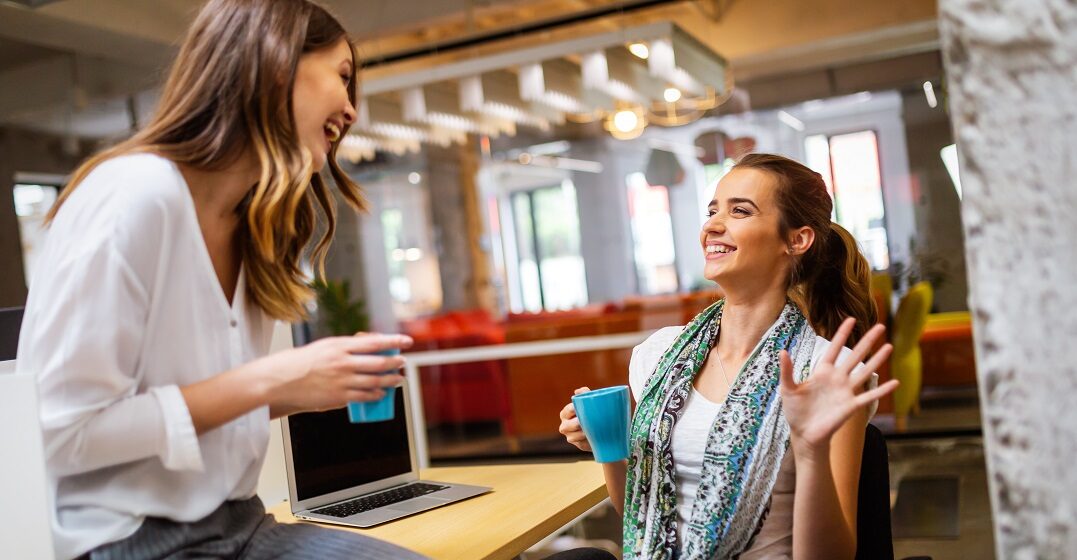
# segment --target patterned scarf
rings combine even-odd
[[[732,559],[747,550],[763,521],[784,454],[789,444],[789,427],[782,410],[779,390],[781,349],[788,350],[792,359],[797,383],[808,376],[816,335],[796,305],[788,301],[776,322],[769,328],[736,377],[710,431],[705,450],[700,480],[685,540],[678,549],[674,458],[671,443],[673,430],[691,394],[694,379],[718,337],[724,300],[719,301],[698,315],[686,326],[663,356],[646,385],[634,415],[630,438],[631,452],[627,475],[624,520],[624,558],[656,560]]]

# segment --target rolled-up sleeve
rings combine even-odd
[[[107,236],[99,240],[80,240],[70,253],[54,261],[58,265],[46,273],[56,275],[48,285],[47,301],[38,300],[21,333],[18,368],[35,374],[39,381],[41,412],[48,466],[52,476],[66,476],[156,457],[170,470],[202,470],[203,466],[197,435],[181,392],[177,385],[163,385],[140,391],[140,380],[136,374],[150,306],[149,295],[144,283]]]

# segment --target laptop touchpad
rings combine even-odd
[[[448,500],[443,500],[424,497],[418,497],[399,504],[395,504],[387,507],[386,509],[391,509],[399,511],[413,511],[424,508],[440,506],[446,504]]]

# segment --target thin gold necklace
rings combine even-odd
[[[731,384],[729,380],[728,376],[720,355],[720,352],[716,346],[715,349],[715,353],[718,360],[719,365],[723,375],[724,380],[727,382],[727,388],[731,388]]]

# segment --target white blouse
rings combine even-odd
[[[673,430],[671,443],[676,481],[678,538],[683,543],[700,479],[704,452],[711,428],[722,404],[711,402],[694,388]],[[778,477],[772,490],[770,509],[751,547],[739,557],[743,560],[792,558],[793,499],[795,490],[795,467],[792,453],[786,453],[780,467]],[[683,329],[679,326],[660,329],[633,350],[629,371],[630,387],[636,402],[661,358]],[[825,338],[817,337],[811,361],[813,369],[831,343]],[[843,347],[840,357],[844,357],[852,351]],[[873,404],[868,417],[873,415],[877,405]],[[876,375],[868,385],[878,384]]]
[[[245,298],[243,272],[231,305],[223,293],[202,237],[190,192],[175,163],[156,155],[140,154],[118,157],[98,165],[67,199],[52,225],[30,287],[16,363],[19,371],[34,373],[38,377],[47,466],[55,514],[53,524],[58,557],[73,558],[103,544],[123,539],[136,531],[147,515],[191,522],[206,517],[226,500],[253,497],[269,439],[269,407],[258,409],[198,437],[179,387],[198,382],[268,353],[273,321]]]

